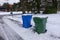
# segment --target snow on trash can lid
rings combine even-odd
[[[37,17],[44,18],[48,18],[48,16],[44,15],[35,15],[32,17]]]
[[[40,16],[40,18],[48,18],[48,16]]]
[[[33,14],[23,14],[23,16],[31,15]]]

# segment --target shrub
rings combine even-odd
[[[50,14],[57,13],[57,8],[56,7],[48,6],[47,9],[42,13],[45,14]]]

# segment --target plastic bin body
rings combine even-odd
[[[35,29],[34,29],[38,34],[43,33],[45,33],[47,20],[48,17],[44,18],[34,17],[33,20],[34,18],[35,25]]]
[[[23,15],[22,17],[23,23],[23,27],[25,28],[27,28],[31,27],[31,21],[32,15]]]

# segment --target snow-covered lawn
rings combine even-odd
[[[46,33],[38,34],[37,33],[32,30],[34,29],[32,29],[35,24],[34,24],[33,17],[31,22],[31,23],[33,26],[30,28],[25,28],[21,25],[23,24],[22,21],[22,15],[12,16],[14,17],[10,16],[7,16],[3,17],[4,22],[7,24],[8,24],[8,26],[12,29],[18,34],[25,40],[60,40],[60,13],[56,14],[51,14],[39,15],[41,14],[33,15],[34,18],[36,16],[42,17],[43,16],[48,16],[46,27],[47,31]],[[19,26],[19,24],[20,24],[20,25]]]

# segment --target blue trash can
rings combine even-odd
[[[28,28],[31,27],[31,23],[32,15],[22,15],[23,25],[24,28]]]

